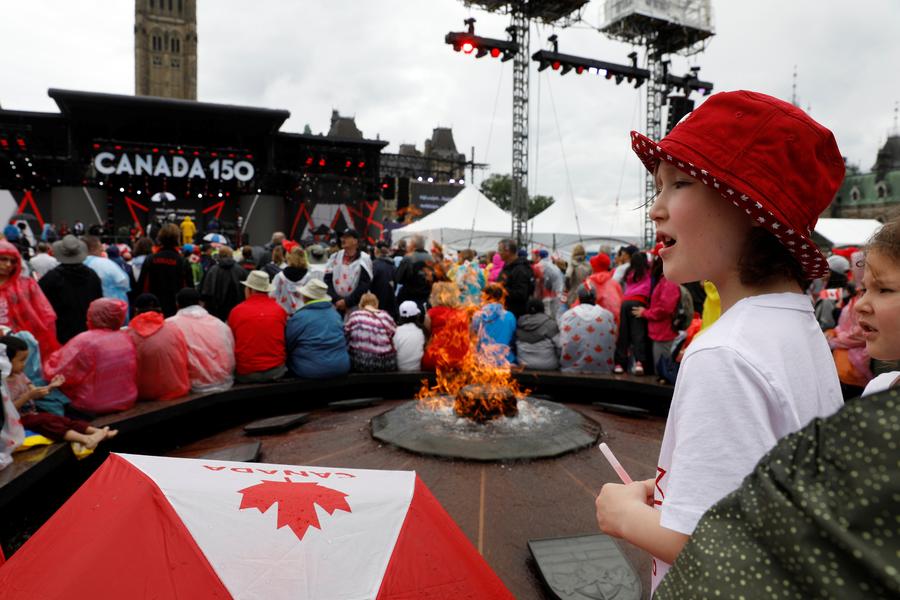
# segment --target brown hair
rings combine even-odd
[[[745,240],[744,250],[738,264],[741,283],[745,285],[759,285],[777,278],[783,278],[797,282],[801,289],[806,289],[809,279],[805,274],[801,265],[780,241],[769,231],[760,227],[753,227]]]
[[[133,256],[135,257],[143,255],[148,255],[152,254],[153,248],[153,241],[148,237],[139,237],[135,243],[133,252]]]
[[[880,253],[897,261],[900,261],[900,216],[883,225],[871,238],[866,245],[865,250],[867,254],[874,251]]]
[[[305,251],[300,246],[296,246],[286,255],[286,261],[288,265],[294,268],[307,268],[307,260]]]
[[[498,302],[502,303],[506,294],[504,287],[502,285],[495,283],[490,283],[484,287],[482,292],[484,301],[487,302]]]
[[[173,223],[166,223],[161,229],[158,238],[159,245],[165,248],[173,248],[179,245],[181,232],[179,226]]]
[[[433,306],[445,306],[455,308],[460,305],[460,292],[458,287],[455,283],[447,282],[437,282],[432,287],[429,303]]]
[[[272,247],[272,260],[275,264],[279,264],[285,260],[285,254],[284,247],[280,244]],[[252,256],[252,249],[251,254]]]
[[[361,296],[358,304],[360,308],[364,308],[368,306],[371,306],[377,309],[379,307],[379,303],[378,299],[376,295],[370,292],[366,292]]]

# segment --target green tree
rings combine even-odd
[[[483,194],[504,210],[508,211],[511,209],[512,187],[512,178],[510,174],[492,174],[481,182],[480,190]],[[554,198],[550,196],[538,195],[529,197],[528,212],[528,218],[532,218],[554,203]]]
[[[530,219],[542,212],[547,208],[554,203],[554,198],[550,196],[540,195],[530,196],[528,208],[528,215]]]

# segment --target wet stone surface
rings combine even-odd
[[[456,415],[451,405],[432,410],[419,407],[418,403],[411,401],[372,418],[372,436],[378,440],[418,454],[481,461],[508,461],[555,457],[592,445],[597,442],[602,433],[601,426],[561,404],[533,397],[526,397],[518,402],[518,414],[514,417],[501,417],[482,424],[476,423]]]

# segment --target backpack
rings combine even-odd
[[[688,289],[683,285],[679,285],[680,291],[680,298],[672,319],[672,327],[674,331],[683,331],[689,326],[693,318],[694,312],[693,299]]]

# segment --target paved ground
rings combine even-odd
[[[436,497],[517,598],[522,600],[547,598],[526,544],[529,539],[596,533],[593,501],[603,483],[619,480],[598,449],[587,449],[555,459],[507,464],[488,464],[446,460],[416,455],[381,444],[370,436],[369,418],[395,406],[398,402],[385,402],[380,405],[348,412],[316,411],[308,423],[289,433],[254,437],[262,442],[262,462],[302,465],[372,469],[415,470]],[[657,458],[665,423],[661,417],[633,418],[604,413],[582,405],[567,405],[599,423],[604,431],[603,439],[611,446],[628,472],[635,480],[655,477]],[[239,427],[177,449],[168,455],[190,457],[248,440]],[[649,597],[649,559],[645,553],[623,542],[621,547],[641,576],[645,598]]]

